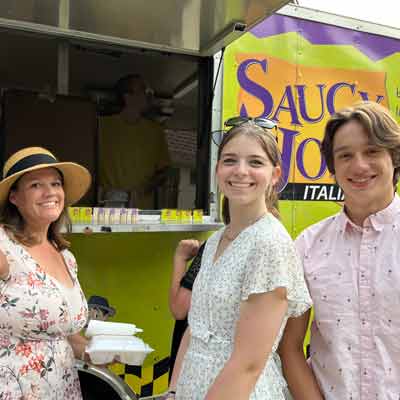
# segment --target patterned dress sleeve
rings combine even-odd
[[[2,226],[0,226],[0,250],[4,255],[5,256],[8,263],[9,269],[7,276],[3,277],[0,281],[0,292],[1,294],[3,288],[6,284],[11,278],[12,270],[11,266],[12,262],[12,255],[11,255],[8,247],[10,246],[8,244],[9,240],[7,234]]]
[[[75,278],[77,278],[78,274],[78,266],[75,257],[71,251],[67,249],[66,249],[64,250],[63,251],[64,255],[64,259],[70,272],[74,277]]]
[[[312,302],[304,279],[303,270],[293,242],[289,237],[278,235],[268,240],[264,240],[255,241],[253,246],[248,255],[245,267],[245,274],[242,289],[242,301],[247,300],[251,294],[263,293],[275,290],[276,288],[283,287],[287,289],[288,309],[288,317],[295,317],[300,316],[312,306]]]
[[[200,269],[201,265],[202,254],[203,254],[206,242],[204,242],[200,247],[198,252],[196,256],[192,259],[191,263],[187,271],[181,280],[180,285],[185,288],[191,291],[196,277]]]

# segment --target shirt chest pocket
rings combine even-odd
[[[356,286],[353,282],[351,267],[336,263],[331,257],[327,262],[322,264],[316,260],[314,262],[311,260],[309,265],[306,265],[306,277],[311,295],[314,305],[314,309],[316,317],[321,320],[331,320],[335,319],[339,322],[345,317],[351,318],[357,304],[356,300],[357,292]],[[318,266],[314,269],[312,264]]]

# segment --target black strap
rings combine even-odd
[[[20,160],[8,171],[6,175],[3,179],[8,177],[14,174],[31,167],[42,164],[53,164],[58,162],[53,156],[46,154],[35,154],[26,157]]]

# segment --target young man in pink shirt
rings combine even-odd
[[[344,208],[341,212],[306,229],[296,240],[297,249],[302,257],[306,279],[314,304],[314,318],[311,329],[310,358],[308,364],[304,359],[303,342],[309,318],[307,314],[289,321],[280,348],[280,352],[285,375],[295,400],[400,400],[400,199],[396,193],[396,187],[400,172],[400,127],[385,108],[373,102],[364,102],[343,110],[334,115],[327,124],[322,145],[322,151],[330,171],[345,194]]]

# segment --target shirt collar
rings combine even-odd
[[[370,215],[366,220],[364,224],[365,227],[372,226],[374,230],[381,231],[385,225],[393,223],[393,221],[400,212],[400,198],[396,193],[391,203],[384,209],[375,213]],[[348,228],[352,228],[361,232],[363,228],[355,224],[350,220],[345,211],[344,206],[338,216],[338,225],[339,233],[344,233]]]

